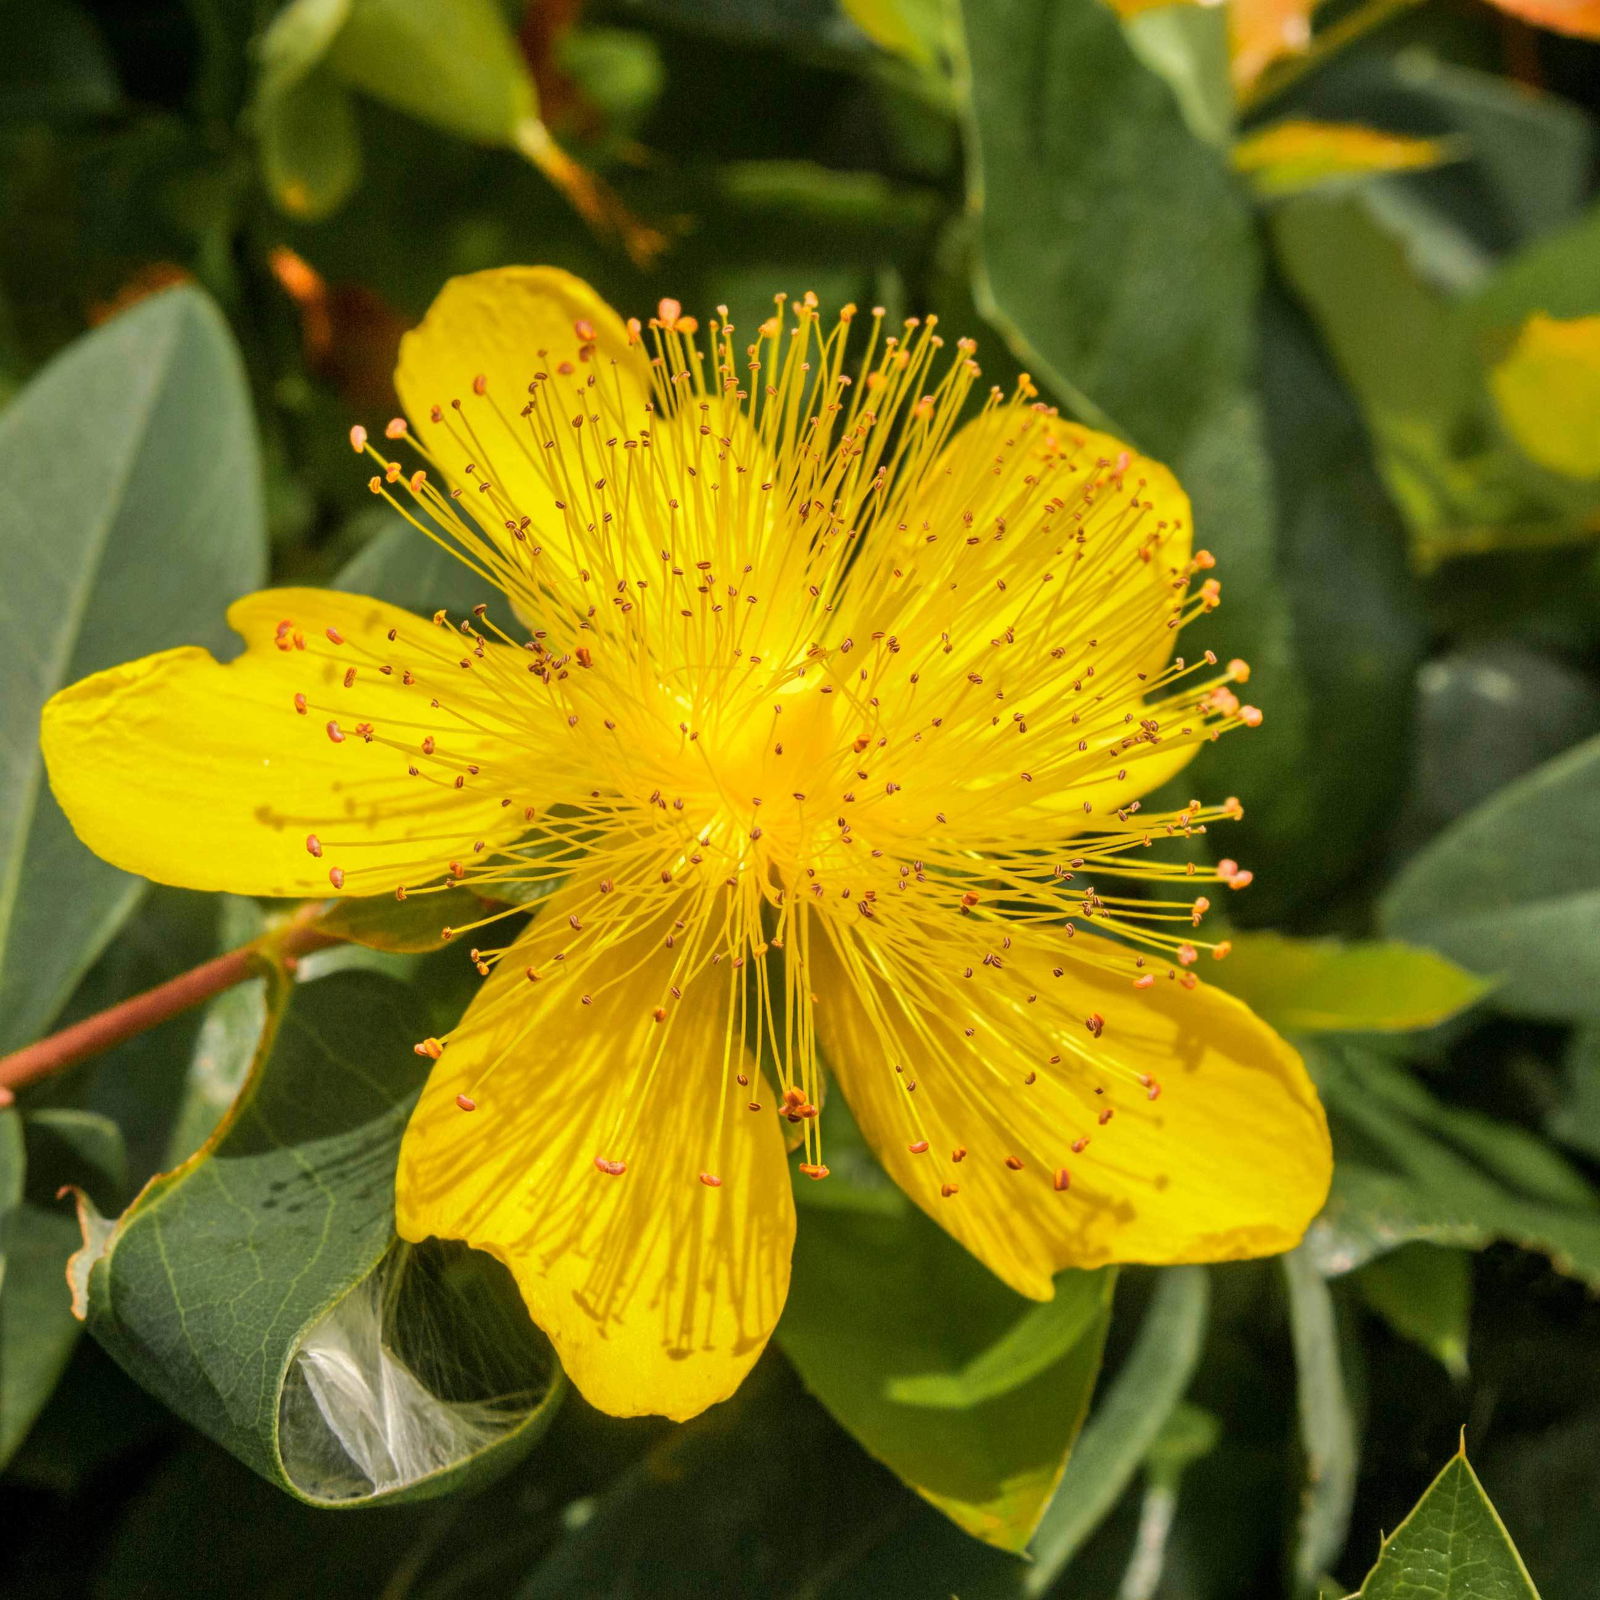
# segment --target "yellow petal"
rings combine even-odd
[[[486,982],[429,1080],[402,1145],[397,1194],[397,1224],[404,1238],[457,1237],[507,1263],[535,1320],[552,1339],[568,1374],[591,1403],[615,1415],[656,1414],[684,1420],[732,1393],[761,1352],[787,1297],[795,1214],[774,1101],[736,1039],[729,1049],[728,989],[719,975],[686,987],[681,1002],[670,996],[676,955],[663,942],[667,921],[613,951],[588,1006],[558,964],[532,985],[514,949]],[[529,943],[567,916],[563,894],[537,919]],[[596,1158],[627,1163],[621,1176],[597,1170]],[[717,1188],[701,1182],[702,1172],[722,1179]],[[458,1107],[461,1093],[476,1103],[470,1112]]]
[[[1513,349],[1492,372],[1491,387],[1503,422],[1521,450],[1531,460],[1550,471],[1579,480],[1600,477],[1600,315],[1563,321],[1538,313],[1526,322]]]
[[[246,596],[229,609],[229,624],[247,640],[244,654],[224,665],[199,648],[174,649],[94,675],[56,694],[43,711],[42,745],[54,792],[82,841],[107,860],[157,881],[198,889],[281,896],[331,893],[330,871],[343,872],[345,892],[373,894],[440,875],[452,859],[472,860],[476,842],[502,840],[526,829],[520,802],[531,801],[535,769],[509,771],[502,750],[451,710],[480,690],[484,670],[462,671],[467,642],[400,609],[360,596],[310,589],[283,589]],[[453,781],[471,763],[481,770],[459,791]],[[433,730],[437,753],[424,757],[419,740]],[[365,722],[374,728],[372,743],[356,730]]]
[[[550,516],[555,499],[544,451],[551,429],[562,429],[559,454],[570,452],[592,413],[602,417],[602,434],[611,434],[620,411],[628,420],[630,433],[646,423],[643,407],[650,389],[648,361],[616,313],[585,282],[558,268],[506,267],[453,278],[440,291],[421,324],[402,338],[394,384],[414,428],[437,468],[463,493],[459,503],[496,540],[501,539],[504,516],[514,511],[560,528],[562,518]],[[560,411],[523,418],[531,382],[543,375],[545,399]],[[542,553],[573,570],[583,564],[578,550],[552,540]],[[600,390],[584,390],[591,376]],[[520,571],[526,549],[514,561]]]
[[[1299,1056],[1241,1003],[1206,984],[1186,991],[1152,960],[1155,986],[1136,991],[1133,953],[1087,932],[972,921],[965,926],[974,975],[893,958],[884,942],[838,933],[814,966],[819,1038],[855,1116],[889,1173],[933,1218],[1019,1292],[1049,1299],[1054,1271],[1116,1262],[1171,1263],[1255,1257],[1292,1248],[1323,1202],[1332,1171],[1325,1117]],[[1090,1017],[1104,1018],[1098,1040],[1085,1024]],[[980,963],[985,942],[992,946],[997,964]],[[1141,1075],[1160,1087],[1153,1101]],[[1070,1187],[1054,1186],[1063,1168]]]
[[[892,529],[881,526],[852,575],[839,611],[852,620],[852,632],[920,643],[903,671],[878,686],[877,721],[885,728],[922,728],[960,702],[991,701],[1005,723],[1053,715],[1076,695],[1105,722],[1104,700],[1113,696],[1136,721],[1146,715],[1146,694],[1172,655],[1178,632],[1170,625],[1184,590],[1191,556],[1192,512],[1188,498],[1170,469],[1113,438],[1036,409],[1008,414],[987,413],[965,425],[936,457]],[[1126,778],[1067,784],[1040,783],[1024,792],[1033,813],[1107,812],[1151,791],[1186,765],[1200,745],[1165,739],[1158,745],[1139,745],[1118,766]],[[1016,805],[1016,770],[1028,764],[1021,748],[973,761],[967,787],[976,795],[1007,783]]]

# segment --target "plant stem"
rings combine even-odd
[[[259,973],[275,962],[291,962],[303,955],[342,941],[317,926],[321,904],[306,907],[282,927],[12,1053],[0,1058],[0,1107],[10,1103],[17,1089],[103,1052],[194,1007]]]

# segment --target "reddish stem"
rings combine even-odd
[[[271,960],[292,961],[299,956],[342,941],[323,931],[304,913],[278,933],[237,948],[0,1059],[0,1107],[10,1103],[19,1088],[97,1055],[202,1003],[262,971]]]

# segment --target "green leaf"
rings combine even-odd
[[[1497,254],[1560,227],[1585,198],[1593,156],[1594,136],[1591,120],[1569,101],[1500,75],[1445,61],[1423,44],[1392,52],[1350,52],[1329,63],[1310,88],[1315,115],[1440,137],[1463,149],[1470,158],[1422,179],[1382,185],[1370,195],[1387,221],[1404,236],[1410,258],[1423,276],[1443,287],[1465,289],[1482,277]]]
[[[1395,1332],[1431,1354],[1458,1380],[1467,1375],[1467,1344],[1471,1305],[1471,1270],[1465,1252],[1416,1241],[1366,1264],[1355,1275],[1357,1285],[1367,1304],[1385,1320]]]
[[[463,617],[473,606],[499,598],[468,567],[415,528],[392,514],[380,513],[372,519],[375,530],[366,544],[339,572],[330,586],[337,590],[371,596],[427,616],[442,607]]]
[[[1594,273],[1584,254],[1599,223],[1572,230],[1554,245],[1537,244],[1498,273],[1474,301],[1451,301],[1423,281],[1392,218],[1373,203],[1379,189],[1338,201],[1306,195],[1280,206],[1273,216],[1273,232],[1280,263],[1315,317],[1362,406],[1377,441],[1385,475],[1412,529],[1417,556],[1426,564],[1474,551],[1563,542],[1588,536],[1597,509],[1592,487],[1574,483],[1531,462],[1498,430],[1488,374],[1528,315],[1543,309],[1571,318],[1599,308]]]
[[[258,100],[255,116],[264,173],[273,199],[287,214],[306,221],[320,220],[339,208],[359,184],[362,166],[360,139],[353,97],[329,70],[314,70],[281,92]]]
[[[1112,11],[1095,0],[969,0],[965,7],[970,210],[977,212],[976,301],[1021,363],[1075,413],[1168,460],[1193,500],[1197,535],[1219,560],[1227,600],[1217,623],[1194,635],[1193,646],[1248,658],[1268,720],[1260,731],[1227,744],[1225,785],[1251,799],[1234,852],[1251,854],[1257,880],[1251,915],[1270,916],[1343,874],[1401,781],[1364,786],[1352,805],[1350,772],[1371,778],[1371,750],[1397,750],[1406,715],[1403,690],[1416,648],[1399,549],[1387,509],[1362,477],[1364,440],[1318,384],[1314,405],[1297,385],[1305,363],[1280,387],[1292,400],[1294,429],[1246,388],[1259,266],[1247,206],[1222,151],[1192,134],[1169,86],[1136,57]],[[1328,569],[1361,597],[1339,619],[1355,631],[1323,649]],[[1353,764],[1322,756],[1332,731],[1363,756]],[[1272,477],[1281,464],[1286,489],[1283,548]],[[1312,444],[1316,483],[1301,464],[1304,440]],[[1321,805],[1323,787],[1337,791],[1338,804]]]
[[[1399,239],[1376,220],[1364,197],[1301,196],[1275,208],[1271,232],[1287,278],[1315,318],[1341,371],[1360,402],[1380,449],[1385,476],[1419,543],[1428,551],[1447,540],[1471,489],[1453,458],[1452,438],[1471,411],[1480,390],[1478,365],[1449,302],[1418,278]]]
[[[493,145],[512,146],[523,126],[538,117],[534,84],[497,0],[349,0],[347,15],[322,60],[342,81],[379,101],[462,138]]]
[[[54,1107],[21,1116],[25,1175],[16,1166],[17,1149],[12,1143],[10,1181],[22,1180],[20,1202],[0,1218],[0,1250],[5,1256],[5,1276],[0,1281],[0,1467],[11,1458],[59,1380],[81,1331],[72,1314],[66,1268],[79,1234],[68,1205],[58,1194],[64,1184],[87,1186],[104,1204],[119,1199],[124,1179],[122,1140],[114,1124],[92,1113]],[[17,1112],[7,1110],[0,1119],[17,1118]]]
[[[1384,928],[1399,936],[1435,948],[1472,971],[1499,979],[1496,1002],[1510,1012],[1559,1020],[1600,1016],[1600,739],[1591,739],[1510,785],[1437,837],[1407,864],[1380,904]]]
[[[21,1113],[11,1104],[0,1105],[0,1293],[4,1288],[7,1245],[11,1220],[22,1203],[26,1166]]]
[[[226,326],[211,303],[194,289],[179,289],[150,299],[76,342],[40,373],[0,416],[0,474],[8,488],[0,509],[0,629],[14,644],[0,658],[0,1049],[14,1048],[38,1035],[131,909],[142,888],[140,881],[100,861],[79,844],[48,791],[38,744],[39,710],[52,693],[83,676],[147,653],[187,643],[227,652],[226,603],[263,580],[265,551],[256,447],[244,375]]]
[[[907,1208],[896,1215],[808,1205],[796,1241],[793,1278],[778,1338],[808,1386],[865,1447],[959,1526],[1004,1550],[1024,1549],[1061,1473],[1092,1393],[1109,1316],[1113,1272],[1060,1274],[1054,1302],[1040,1307],[1007,1288],[920,1212]]]
[[[1022,1588],[1026,1596],[1043,1596],[1120,1498],[1187,1390],[1199,1361],[1207,1324],[1209,1285],[1204,1268],[1185,1266],[1162,1270],[1135,1343],[1085,1426],[1052,1501],[1040,1521],[1030,1548],[1034,1561]]]
[[[1305,1473],[1293,1567],[1296,1586],[1303,1590],[1312,1586],[1344,1546],[1352,1510],[1358,1463],[1357,1431],[1345,1380],[1339,1328],[1331,1292],[1312,1255],[1302,1247],[1282,1256],[1295,1358],[1297,1407]]]
[[[1332,1122],[1336,1160],[1330,1200],[1308,1234],[1307,1245],[1324,1274],[1340,1274],[1413,1240],[1478,1249],[1499,1238],[1547,1256],[1559,1270],[1600,1288],[1600,1200],[1582,1177],[1542,1141],[1520,1128],[1435,1101],[1407,1072],[1369,1053],[1348,1054],[1323,1047],[1310,1056]]]
[[[292,0],[280,8],[257,42],[256,51],[261,70],[260,92],[269,98],[285,92],[308,76],[322,61],[351,13],[353,0]]]
[[[1567,1082],[1566,1096],[1551,1114],[1547,1125],[1552,1137],[1595,1160],[1600,1160],[1600,1027],[1585,1027],[1575,1032],[1568,1047],[1564,1064]]]
[[[0,63],[0,119],[13,120],[109,117],[119,110],[121,95],[116,70],[97,27],[76,3],[39,4],[37,0],[0,0],[0,30],[10,45]]]
[[[943,34],[943,18],[940,0],[840,0],[845,14],[879,47],[920,67],[930,67],[936,59]]]
[[[328,902],[315,924],[320,930],[368,948],[399,953],[421,953],[439,949],[448,943],[451,931],[489,915],[492,908],[484,899],[462,886],[408,896],[402,903],[390,895],[341,899]]]
[[[573,1600],[580,1596],[673,1600],[705,1600],[709,1595],[787,1600],[835,1595],[834,1584],[917,1504],[844,1436],[773,1352],[764,1357],[730,1400],[669,1431],[645,1435],[646,1453],[566,1511],[562,1535],[518,1587],[512,1581],[486,1591],[526,1600]],[[986,1565],[1007,1559],[942,1523],[935,1528]],[[908,1591],[880,1588],[871,1591],[877,1600]],[[634,1422],[633,1437],[654,1424]],[[947,1595],[948,1587],[934,1587],[923,1593]]]
[[[1123,32],[1138,59],[1167,82],[1192,133],[1205,143],[1221,148],[1230,144],[1234,131],[1235,105],[1229,70],[1228,18],[1214,7],[1183,4],[1153,6],[1123,17]]]
[[[1090,0],[964,0],[970,206],[979,213],[979,306],[1038,377],[1087,419],[1108,424],[1147,450],[1175,458],[1213,406],[1242,384],[1248,357],[1255,268],[1248,213],[1221,154],[1191,134],[1169,88],[1135,57],[1111,8]]]
[[[1185,779],[1185,793],[1233,792],[1245,797],[1245,821],[1216,846],[1256,870],[1256,885],[1237,902],[1239,916],[1267,923],[1346,882],[1394,814],[1408,778],[1414,675],[1423,645],[1422,619],[1407,556],[1405,529],[1378,476],[1365,429],[1306,320],[1280,292],[1265,295],[1260,314],[1262,394],[1224,410],[1180,462],[1180,473],[1194,498],[1199,536],[1218,558],[1225,596],[1221,610],[1183,642],[1185,651],[1211,646],[1224,659],[1240,654],[1252,663],[1251,697],[1268,712],[1263,727],[1209,749]]]
[[[1298,939],[1271,932],[1234,934],[1228,958],[1215,969],[1213,980],[1240,998],[1273,1026],[1285,1032],[1398,1031],[1431,1027],[1471,1005],[1493,986],[1432,952],[1393,941],[1349,943],[1336,940]]]
[[[1462,1450],[1442,1471],[1406,1519],[1384,1542],[1379,1558],[1354,1600],[1538,1600],[1537,1591],[1516,1549]]]
[[[1509,260],[1470,302],[1466,310],[1472,326],[1480,337],[1507,336],[1537,311],[1562,320],[1600,314],[1600,204],[1592,204],[1586,212],[1563,228],[1541,238]]]
[[[399,1245],[393,1235],[393,1184],[398,1140],[427,1068],[410,1047],[426,1030],[409,990],[368,973],[346,972],[294,988],[269,1027],[241,1096],[209,1145],[178,1169],[153,1181],[114,1225],[83,1207],[84,1245],[72,1265],[80,1302],[92,1332],[136,1380],[279,1487],[314,1504],[345,1505],[440,1494],[510,1463],[542,1433],[563,1388],[553,1357],[528,1318],[503,1267],[458,1247]]]

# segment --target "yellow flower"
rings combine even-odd
[[[510,609],[423,620],[369,598],[290,588],[244,598],[229,613],[248,648],[225,666],[196,649],[174,650],[85,680],[50,703],[43,740],[55,790],[83,840],[119,865],[167,883],[272,895],[420,893],[462,881],[494,897],[552,889],[526,930],[501,948],[494,914],[457,933],[486,979],[457,1030],[418,1047],[438,1059],[404,1141],[398,1177],[399,1232],[461,1238],[505,1261],[578,1386],[604,1410],[686,1417],[733,1392],[784,1306],[795,1220],[785,1139],[809,1178],[825,1177],[825,1077],[841,1090],[885,1168],[915,1201],[1020,1293],[1046,1299],[1061,1267],[1239,1258],[1292,1247],[1324,1197],[1331,1167],[1324,1117],[1298,1056],[1243,1006],[1197,978],[1206,892],[1250,873],[1191,862],[1191,840],[1238,803],[1144,813],[1138,798],[1181,769],[1202,741],[1260,716],[1234,693],[1247,667],[1172,656],[1180,626],[1218,598],[1205,552],[1191,553],[1187,499],[1168,470],[1035,404],[1027,381],[956,426],[980,375],[968,341],[947,352],[930,319],[891,333],[879,312],[822,322],[812,298],[786,303],[749,336],[665,302],[647,328],[623,322],[581,282],[551,269],[505,269],[451,281],[403,348],[396,383],[413,423],[392,422],[371,483],[464,558]]]

